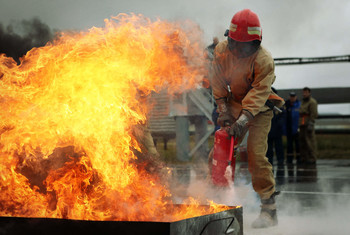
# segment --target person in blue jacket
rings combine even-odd
[[[287,141],[287,164],[288,168],[293,168],[293,164],[294,156],[296,157],[296,161],[297,165],[300,161],[299,142],[299,111],[301,103],[300,103],[295,92],[290,92],[289,96],[289,100],[287,100],[285,104],[286,110],[286,126],[285,126]]]

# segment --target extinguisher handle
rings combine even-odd
[[[233,155],[234,149],[234,138],[235,137],[231,136],[230,146],[229,161],[229,165],[231,165]]]

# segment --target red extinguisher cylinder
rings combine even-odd
[[[236,145],[236,143],[231,144],[231,140],[234,140],[228,134],[225,129],[221,128],[215,132],[214,143],[214,147],[212,163],[212,181],[214,185],[224,187],[228,186],[228,182],[225,176],[226,167],[230,165],[232,169],[232,182],[234,182],[235,164],[236,164],[235,160],[234,153],[231,146]],[[230,153],[233,155],[230,157]]]

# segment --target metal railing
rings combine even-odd
[[[318,57],[294,57],[276,58],[274,59],[275,63],[275,65],[296,65],[305,64],[324,63],[329,63],[346,62],[350,62],[350,55],[342,55],[338,56]]]

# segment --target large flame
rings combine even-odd
[[[174,220],[219,211],[219,206],[212,204],[210,211],[201,209],[195,199],[189,199],[191,205],[177,209],[171,205],[169,190],[160,183],[159,179],[131,162],[136,158],[131,148],[141,151],[139,144],[131,132],[133,127],[145,123],[149,109],[143,99],[152,92],[167,88],[170,93],[194,88],[203,77],[204,61],[199,28],[191,22],[173,23],[157,20],[153,21],[140,15],[122,15],[105,20],[105,28],[91,28],[88,32],[72,33],[61,33],[55,41],[41,48],[34,48],[23,57],[20,66],[4,55],[0,55],[0,120],[1,124],[0,157],[0,216],[53,217],[75,219],[108,220]]]

